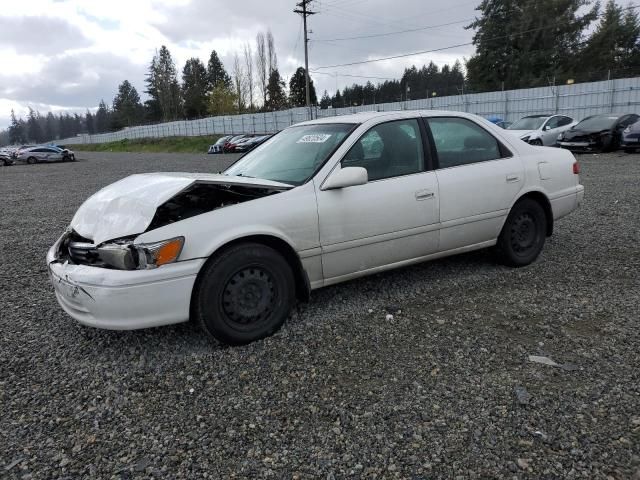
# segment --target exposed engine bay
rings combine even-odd
[[[279,193],[290,187],[273,187],[203,182],[195,182],[157,207],[154,217],[145,231],[149,231],[221,208]],[[163,243],[148,245],[134,245],[134,240],[139,235],[130,235],[99,244],[91,239],[82,236],[75,231],[70,231],[61,238],[58,254],[58,259],[80,265],[128,270],[152,268],[156,265],[155,252],[164,245]]]
[[[153,219],[147,230],[148,231],[195,216],[228,206],[279,193],[287,189],[268,188],[240,185],[218,184],[214,183],[196,182],[158,207]]]

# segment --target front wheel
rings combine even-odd
[[[546,236],[546,215],[540,204],[533,199],[525,198],[516,203],[509,214],[498,239],[497,248],[499,258],[501,262],[509,266],[518,267],[529,265],[538,257],[544,245]]]
[[[543,146],[542,140],[540,139],[535,139],[528,142],[533,146]]]
[[[295,298],[294,276],[291,268],[285,259],[275,250],[267,246],[254,243],[245,243],[234,246],[210,260],[204,268],[194,290],[192,305],[193,316],[207,334],[224,343],[234,345],[246,344],[273,334],[279,329],[288,317]]]

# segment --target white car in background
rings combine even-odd
[[[556,145],[558,135],[567,130],[578,123],[573,118],[562,115],[530,115],[522,118],[515,122],[506,129],[507,132],[534,146],[552,146]]]
[[[522,142],[499,127],[473,114],[443,111],[406,111],[402,112],[371,112],[316,120],[290,126],[244,156],[222,174],[154,173],[130,176],[100,190],[81,205],[66,231],[47,253],[47,263],[57,298],[64,311],[84,325],[112,329],[137,329],[194,320],[210,335],[227,344],[245,344],[273,333],[284,323],[297,299],[307,300],[312,290],[378,272],[482,248],[495,247],[500,261],[514,267],[526,266],[537,258],[556,221],[579,207],[585,190],[579,182],[578,165],[570,151],[535,148]]]
[[[22,161],[30,164],[50,162],[60,162],[75,161],[75,156],[73,151],[55,146],[35,146],[37,147],[26,148],[19,151],[16,158],[18,161]]]

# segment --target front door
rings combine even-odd
[[[338,167],[358,166],[367,169],[369,180],[367,184],[332,190],[323,190],[318,184],[317,194],[323,269],[325,281],[337,280],[354,273],[363,272],[419,257],[436,252],[438,248],[438,186],[435,172],[426,170],[422,137],[419,123],[415,118],[382,123],[373,127],[358,140],[345,156]]]

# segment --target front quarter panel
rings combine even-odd
[[[297,252],[312,251],[319,246],[318,231],[318,221],[315,192],[311,181],[304,185],[280,193],[234,205],[228,206],[174,223],[142,234],[136,239],[134,243],[147,243],[164,240],[179,236],[185,236],[185,244],[179,260],[209,257],[222,246],[234,240],[253,235],[271,235],[287,242]]]

